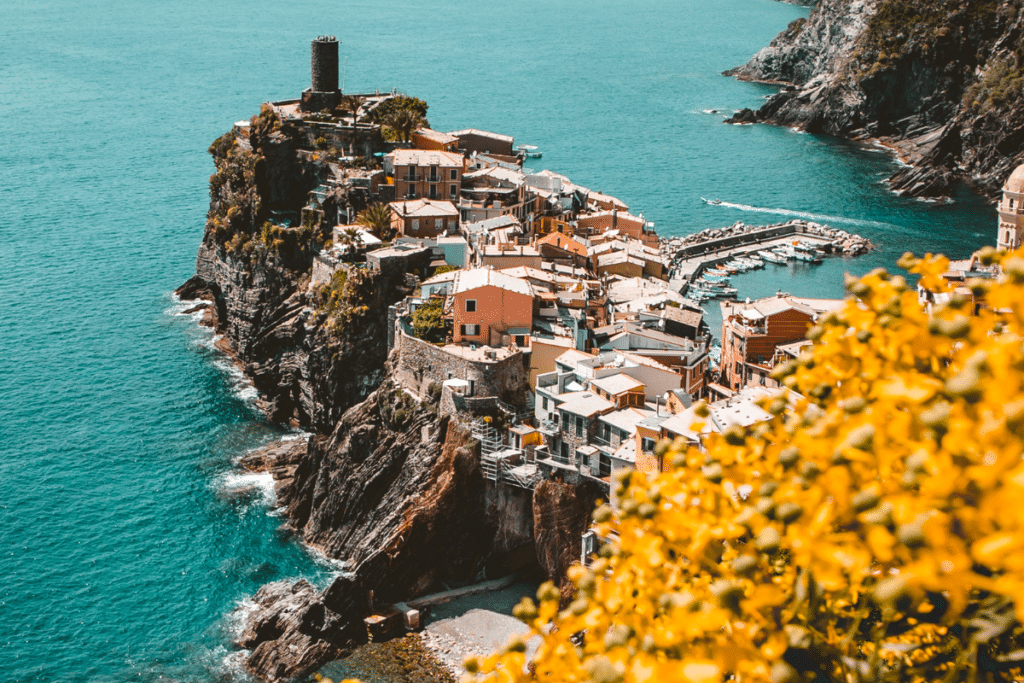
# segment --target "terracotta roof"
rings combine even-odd
[[[550,245],[576,254],[585,257],[587,256],[587,249],[583,244],[572,238],[557,232],[553,232],[537,240],[538,246],[542,244]]]

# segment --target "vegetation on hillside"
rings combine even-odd
[[[988,304],[975,316],[970,299],[959,296],[927,313],[903,278],[878,271],[850,283],[851,299],[808,332],[813,347],[775,374],[792,393],[766,401],[770,423],[710,436],[705,451],[680,443],[660,445],[667,471],[650,480],[635,473],[613,481],[618,507],[602,506],[595,515],[598,533],[608,541],[591,567],[571,569],[577,598],[564,606],[553,583],[541,586],[538,604],[526,599],[515,611],[542,643],[528,668],[522,641],[466,667],[489,681],[687,681],[693,683],[720,681],[1007,681],[1019,679],[1024,668],[1024,461],[1024,254],[995,255],[993,249],[983,257],[1001,259],[1005,273],[999,280],[968,283]],[[931,291],[945,291],[946,258],[902,259]]]
[[[1018,10],[1019,0],[999,3],[994,0],[881,0],[869,20],[856,55],[867,75],[871,75],[891,67],[902,57],[916,50],[922,53],[932,52],[944,41],[949,48],[945,58],[955,60],[959,65],[983,64],[988,57],[984,35],[995,27],[997,14],[1010,15]]]
[[[1024,95],[1024,67],[1020,57],[1014,55],[991,64],[982,77],[966,91],[963,100],[964,105],[972,107],[983,112],[1004,104],[1018,102]]]

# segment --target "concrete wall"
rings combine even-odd
[[[397,352],[396,377],[403,386],[421,395],[425,395],[431,382],[443,383],[446,379],[463,379],[474,383],[474,397],[495,396],[499,398],[526,387],[527,369],[524,364],[523,354],[517,353],[501,361],[473,361],[448,353],[441,348],[402,333],[397,333],[395,341]]]

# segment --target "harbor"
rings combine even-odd
[[[749,226],[739,222],[726,228],[709,229],[681,238],[661,238],[660,252],[670,267],[670,284],[672,289],[683,294],[697,304],[715,298],[736,298],[739,292],[729,284],[729,276],[770,265],[782,265],[795,261],[818,264],[830,256],[857,256],[872,250],[875,246],[867,239],[847,231],[808,221],[795,220],[784,223],[762,226]]]

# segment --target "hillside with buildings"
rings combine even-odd
[[[207,310],[204,321],[221,335],[219,344],[251,378],[269,418],[310,430],[311,438],[273,445],[244,459],[244,467],[271,473],[290,527],[304,542],[345,565],[346,571],[323,593],[298,584],[271,584],[261,592],[243,638],[250,670],[268,681],[305,675],[367,634],[415,629],[430,593],[533,570],[561,583],[570,564],[586,559],[596,540],[587,531],[594,503],[609,496],[616,471],[659,472],[664,465],[658,443],[679,438],[698,444],[706,434],[760,421],[773,367],[797,355],[808,328],[837,302],[789,297],[723,305],[721,365],[695,291],[716,286],[713,271],[774,244],[814,260],[823,248],[858,253],[867,247],[862,239],[799,221],[752,231],[740,227],[663,241],[642,214],[615,197],[590,190],[553,171],[531,171],[522,165],[529,151],[504,134],[472,129],[444,133],[425,127],[426,103],[397,93],[344,95],[337,89],[337,41],[323,37],[313,42],[313,87],[296,100],[266,103],[253,119],[239,122],[209,148],[218,170],[210,179],[211,203],[195,274],[177,293]]]

